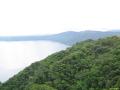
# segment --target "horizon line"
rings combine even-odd
[[[78,31],[72,31],[74,30],[65,31],[57,33],[49,34],[40,34],[42,35],[38,34],[35,34],[31,35],[33,34],[27,35],[0,35],[0,37],[25,37],[38,36],[48,36],[55,35],[68,32],[120,32],[120,29],[108,30],[104,31],[98,30],[92,30],[86,29],[88,30]]]

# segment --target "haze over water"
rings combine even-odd
[[[60,43],[48,41],[22,41],[24,42],[20,41],[22,42],[0,42],[0,71],[1,69],[0,74],[0,81],[4,82],[17,73],[21,70],[25,68],[25,67],[30,65],[32,63],[36,61],[42,60],[43,59],[49,55],[55,52],[66,49],[69,46]]]

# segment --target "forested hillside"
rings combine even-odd
[[[67,49],[63,51],[58,52],[49,56],[45,59],[41,61],[34,63],[30,66],[26,68],[10,79],[6,82],[1,85],[0,90],[119,90],[120,88],[120,37],[112,36],[114,37],[103,38],[105,39],[100,39],[96,41],[92,40],[88,40],[78,43]]]

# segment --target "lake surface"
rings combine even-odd
[[[36,61],[39,61],[43,59],[49,55],[58,51],[66,49],[69,46],[60,43],[48,41],[25,41],[21,42],[0,42],[0,81],[4,82],[5,81],[9,79],[11,77],[16,74],[21,70],[25,68],[25,67],[30,65],[32,63]]]

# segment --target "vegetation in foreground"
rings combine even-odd
[[[0,90],[119,90],[120,88],[120,38],[115,36],[113,37],[109,37],[104,39],[100,39],[96,41],[90,40],[84,41],[73,46],[64,51],[61,51],[57,53],[53,54],[49,56],[45,59],[41,61],[34,63],[30,66],[26,68],[10,79],[6,82],[1,85]]]

